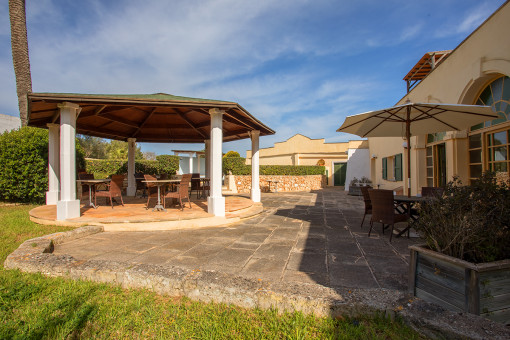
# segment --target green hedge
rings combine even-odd
[[[157,160],[135,160],[135,173],[154,174],[158,174],[166,173],[170,175],[175,174],[179,166],[179,156],[162,155],[157,156]],[[87,172],[94,174],[96,178],[102,178],[107,177],[112,174],[126,174],[128,169],[128,165],[126,160],[93,159],[87,159],[85,168]]]
[[[325,175],[325,166],[302,166],[280,165],[261,165],[259,171],[261,175],[291,175],[295,176],[304,175]],[[223,160],[223,172],[226,176],[231,171],[233,175],[251,175],[251,165],[245,165],[245,158],[239,157],[225,157]]]
[[[45,199],[45,193],[48,189],[48,130],[30,127],[23,127],[18,130],[14,130],[0,134],[0,200],[23,203],[42,203]],[[76,151],[77,169],[84,165],[83,151],[76,142]]]

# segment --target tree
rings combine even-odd
[[[77,137],[80,145],[83,149],[86,158],[105,159],[106,157],[106,150],[108,143],[102,138],[84,135],[78,135]]]
[[[240,157],[240,154],[238,152],[234,151],[229,151],[222,157]]]
[[[126,142],[115,140],[111,140],[109,144],[107,144],[106,151],[106,157],[109,159],[119,159],[119,160],[128,158],[128,143]],[[139,160],[143,160],[143,154],[141,150],[140,146],[137,146],[135,150],[135,159]]]
[[[9,0],[9,10],[11,33],[11,45],[13,64],[15,75],[19,109],[20,113],[20,118],[22,126],[26,126],[28,118],[28,105],[27,94],[32,92],[32,85],[29,58],[26,20],[25,1],[23,0]]]

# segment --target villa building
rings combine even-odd
[[[350,180],[354,178],[370,177],[368,141],[363,140],[335,143],[326,143],[324,139],[311,139],[301,134],[297,134],[283,142],[275,143],[273,147],[259,149],[259,153],[260,165],[324,165],[326,169],[326,173],[329,186],[345,186],[347,191]],[[247,164],[251,164],[251,151],[249,149],[246,155]]]
[[[427,53],[406,76],[408,93],[395,104],[400,105],[408,101],[416,103],[431,103],[489,105],[499,114],[500,118],[474,126],[464,131],[454,131],[425,135],[411,136],[411,193],[418,194],[423,186],[443,186],[455,176],[459,177],[463,183],[468,184],[487,170],[496,171],[499,177],[508,178],[510,169],[510,46],[508,34],[510,30],[510,2],[506,2],[458,46],[454,50]],[[406,167],[401,165],[406,163],[405,141],[400,137],[374,137],[369,139],[370,170],[372,181],[381,188],[390,189],[401,186],[407,189],[407,183],[403,179],[407,178]]]

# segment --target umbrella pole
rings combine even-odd
[[[409,198],[411,195],[411,176],[410,169],[411,171],[410,164],[411,164],[410,159],[411,154],[410,152],[411,148],[410,141],[410,123],[411,125],[410,116],[410,112],[411,108],[409,105],[407,108],[406,130],[407,153],[407,194]]]

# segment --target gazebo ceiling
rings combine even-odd
[[[223,116],[223,142],[249,138],[249,131],[259,130],[261,136],[275,134],[273,130],[263,124],[237,103],[232,102],[175,96],[161,93],[149,95],[111,95],[89,94],[37,93],[29,93],[28,98],[29,107],[28,120],[28,125],[36,127],[46,128],[48,123],[59,123],[59,110],[58,105],[64,102],[74,103],[80,106],[81,110],[76,123],[76,133],[104,138],[115,139],[125,141],[129,138],[136,138],[137,142],[176,143],[201,143],[210,138],[210,118],[209,109],[217,108],[225,112]]]

